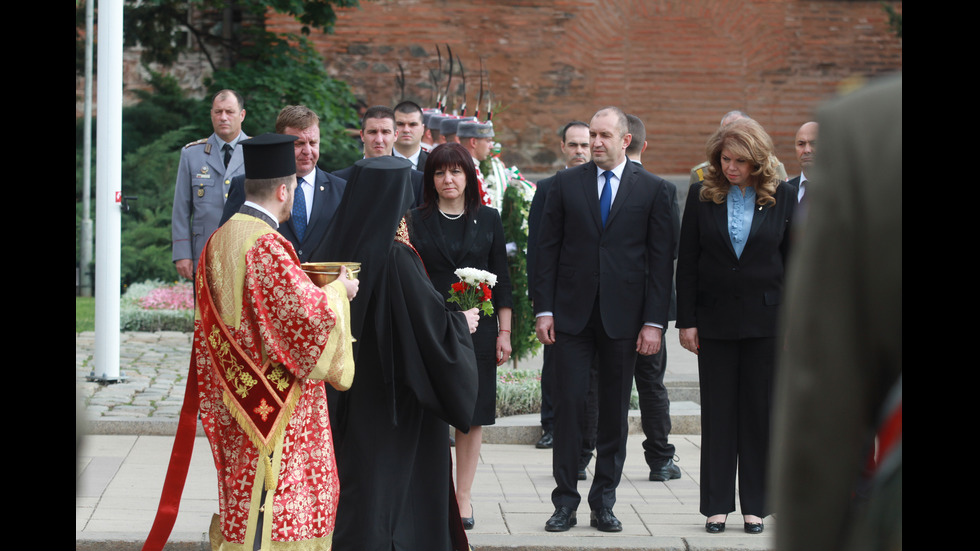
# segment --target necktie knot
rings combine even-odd
[[[307,219],[307,213],[305,193],[302,186],[304,180],[299,177],[294,195],[294,202],[291,216],[296,235],[299,241],[302,242],[308,222]]]
[[[228,165],[232,156],[233,151],[233,147],[229,144],[226,143],[222,148],[224,154],[223,158],[223,162],[226,168]]]
[[[605,227],[611,207],[611,181],[613,174],[612,172],[607,170],[602,173],[605,179],[605,182],[600,194],[600,209],[602,224]]]

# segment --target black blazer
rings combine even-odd
[[[612,205],[606,227],[602,228],[597,184],[598,170],[594,161],[556,173],[547,194],[535,264],[534,303],[535,313],[553,311],[556,331],[578,335],[585,327],[597,298],[604,330],[613,339],[635,338],[646,321],[666,327],[676,238],[666,182],[630,162],[626,162],[618,192]]]
[[[677,274],[677,328],[697,328],[699,337],[718,339],[735,339],[773,337],[777,335],[777,322],[784,285],[784,273],[790,245],[790,230],[796,202],[796,189],[786,183],[780,183],[775,195],[776,205],[763,207],[756,206],[748,238],[740,258],[736,257],[728,231],[727,203],[717,204],[710,201],[701,201],[699,196],[703,184],[692,184],[689,191],[682,224]]]
[[[434,210],[427,218],[424,209],[412,209],[407,220],[411,242],[424,262],[425,268],[434,286],[445,298],[449,297],[450,286],[460,280],[454,274],[456,269],[467,267],[488,271],[497,275],[497,283],[492,291],[492,300],[495,310],[512,307],[512,299],[505,240],[499,212],[492,207],[480,206],[475,215],[468,216],[462,247],[456,256],[451,253],[440,225],[440,214]]]
[[[315,246],[323,239],[343,196],[346,185],[346,181],[317,167],[315,173],[313,204],[310,219],[302,241],[298,241],[292,219],[280,225],[278,231],[292,243],[301,262],[320,261],[327,261],[332,259],[311,258],[310,254]],[[238,176],[232,180],[220,224],[228,220],[245,202],[244,184],[244,176]]]
[[[527,264],[528,295],[533,298],[534,281],[535,271],[535,263],[538,258],[538,244],[543,214],[548,192],[555,176],[540,180],[537,184],[535,193],[529,210],[528,219]]]
[[[423,175],[422,171],[411,169],[411,177],[415,201],[412,207],[420,207],[423,203]],[[355,166],[352,165],[346,168],[335,171],[332,174],[345,180],[349,180]]]

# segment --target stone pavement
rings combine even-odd
[[[588,527],[589,509],[584,500],[578,512],[580,525],[566,533],[550,534],[542,529],[553,510],[549,496],[555,484],[551,475],[551,451],[534,449],[533,443],[540,433],[537,415],[507,417],[484,429],[485,440],[474,487],[475,529],[469,532],[470,542],[477,550],[515,550],[641,549],[662,550],[736,549],[771,550],[776,523],[772,517],[766,518],[766,532],[759,537],[742,533],[740,514],[730,514],[728,533],[708,536],[703,529],[704,518],[698,511],[700,468],[699,406],[690,398],[697,395],[697,370],[695,357],[679,348],[676,331],[671,328],[665,336],[669,351],[667,381],[671,391],[674,430],[670,440],[676,447],[683,478],[665,483],[649,481],[641,445],[643,435],[631,436],[615,512],[625,527],[621,534],[607,534]],[[85,381],[93,367],[94,334],[76,334],[76,389],[86,408],[88,433],[79,452],[76,485],[76,550],[138,550],[149,531],[157,507],[173,440],[172,436],[183,397],[184,384],[190,353],[190,336],[186,333],[123,333],[120,352],[124,382],[105,386]],[[212,515],[218,511],[215,471],[206,438],[198,437],[177,520],[168,549],[208,549],[206,533]],[[638,412],[633,412],[631,433],[638,433]],[[589,481],[580,484],[580,491],[586,495]],[[533,360],[519,368],[541,366]]]

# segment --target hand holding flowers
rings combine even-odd
[[[488,316],[493,315],[494,309],[491,301],[492,295],[491,289],[496,283],[497,277],[493,273],[473,268],[460,268],[453,273],[460,278],[459,282],[452,284],[450,294],[447,302],[459,304],[462,310],[467,310],[478,307],[482,313]]]

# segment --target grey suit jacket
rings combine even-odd
[[[226,170],[216,136],[212,134],[208,139],[188,144],[181,152],[175,188],[172,215],[172,237],[173,247],[172,260],[193,259],[195,270],[201,252],[206,241],[219,225],[232,178],[244,172],[241,142],[248,137],[242,133]]]

